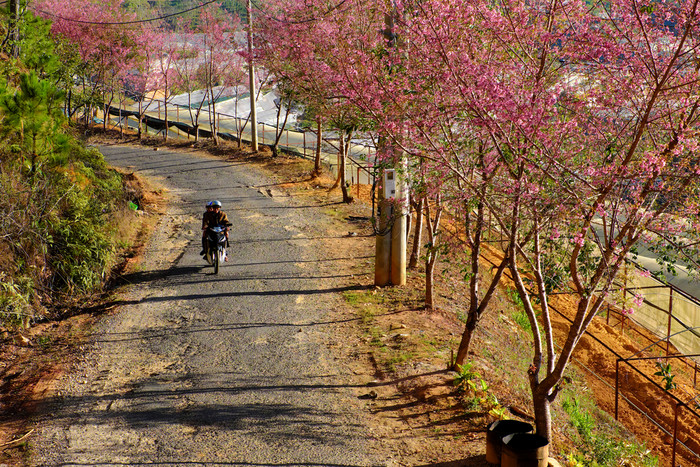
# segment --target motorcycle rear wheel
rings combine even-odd
[[[219,250],[214,252],[214,274],[218,274],[219,270],[220,263],[223,255],[221,250]]]

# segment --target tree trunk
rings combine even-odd
[[[65,102],[66,115],[70,118],[72,114],[71,110],[72,92],[72,91],[69,87],[67,94],[67,98]]]
[[[138,105],[137,127],[137,137],[140,142],[142,139],[142,128],[144,112],[143,108],[143,104],[142,100],[139,100]]]
[[[122,108],[124,107],[124,103],[120,101],[119,114],[120,136],[120,138],[123,138],[124,134],[124,127],[122,113]]]
[[[168,137],[168,118],[167,97],[167,84],[166,86],[166,91],[164,94],[164,99],[163,103],[164,111],[164,141],[167,141]]]
[[[347,141],[345,141],[345,137],[341,132],[340,137],[339,159],[338,164],[339,175],[333,188],[340,184],[343,198],[343,202],[347,204],[351,203],[353,199],[348,190],[348,186],[346,178],[346,165],[347,155],[351,134],[348,135]]]
[[[455,364],[463,365],[468,353],[473,333],[481,316],[479,302],[479,280],[481,275],[479,270],[482,238],[484,209],[483,202],[478,203],[476,223],[471,236],[470,273],[469,287],[470,295],[470,306],[467,321],[461,342],[459,347]],[[469,225],[467,225],[466,231],[469,232]]]
[[[290,111],[290,106],[288,106],[282,123],[282,127],[280,129],[280,118],[283,102],[282,97],[280,97],[280,104],[277,111],[276,120],[276,133],[274,145],[271,147],[274,157],[278,156],[278,148],[280,140],[287,122]]]
[[[415,269],[417,266],[422,242],[423,220],[423,214],[424,198],[422,195],[415,204],[416,217],[412,249],[408,265],[409,269]]]
[[[458,349],[454,363],[453,369],[464,364],[467,358],[474,333],[478,323],[478,314],[470,312],[467,317],[467,322],[465,323],[465,327]]]
[[[212,134],[212,137],[215,145],[218,146],[219,142],[217,128],[217,119],[218,121],[216,110],[216,100],[214,96],[214,92],[212,87],[211,92],[211,107],[210,118]]]
[[[551,412],[551,404],[548,391],[540,384],[532,388],[533,398],[533,406],[535,414],[535,420],[536,434],[537,434],[551,441],[551,431],[552,427]]]
[[[330,190],[337,188],[341,183],[341,179],[343,176],[343,171],[344,167],[340,167],[344,165],[343,152],[343,138],[342,132],[339,139],[339,146],[337,154],[337,162],[338,172],[334,183],[331,187]]]
[[[407,212],[406,219],[406,245],[408,245],[408,241],[410,237],[410,229],[411,231],[413,217],[411,212],[414,207],[414,203],[410,202],[412,201],[410,194],[410,189],[407,190],[406,199]]]
[[[88,125],[90,108],[90,102],[89,100],[83,104],[85,106],[85,110],[84,117],[85,115],[85,120],[84,122],[86,126]],[[86,96],[86,85],[84,77],[81,77],[82,96]],[[76,116],[76,121],[78,121],[82,118],[78,116],[77,118]],[[78,106],[79,109],[82,106]]]
[[[469,282],[470,304],[465,327],[453,366],[461,365],[465,363],[476,328],[491,299],[504,270],[508,264],[507,257],[504,257],[491,280],[489,287],[483,297],[480,296],[479,282],[484,276],[480,271],[480,264],[481,246],[483,238],[485,211],[483,202],[479,202],[477,210],[474,229],[469,225],[465,226],[471,247],[470,258],[470,278]],[[471,216],[465,216],[465,222],[470,223]]]
[[[240,149],[242,146],[242,134],[243,128],[240,123],[240,119],[238,117],[238,86],[236,86],[235,101],[234,113],[236,124],[236,133],[238,142],[237,143],[237,147]]]
[[[425,266],[426,270],[425,274],[426,278],[425,293],[425,305],[426,309],[430,310],[434,310],[434,271],[435,261],[437,256],[434,251],[429,251],[426,256],[426,264]]]
[[[8,30],[9,30],[8,35],[10,39],[10,55],[13,57],[19,57],[20,53],[19,42],[20,37],[19,24],[19,20],[21,11],[20,0],[11,0],[9,4],[10,18]]]
[[[201,117],[201,113],[203,105],[204,100],[203,98],[198,107],[193,120],[194,140],[195,143],[199,142],[200,135],[199,130],[199,118]],[[189,136],[188,134],[188,138],[189,140]]]
[[[105,132],[109,129],[110,117],[109,109],[111,108],[111,104],[113,103],[115,98],[115,94],[113,90],[109,92],[110,94],[109,100],[103,99],[103,113],[104,111],[103,119],[103,131]]]
[[[108,108],[111,104],[111,98],[109,103],[103,103],[103,132],[105,132],[106,133],[108,126],[109,113]]]
[[[426,272],[425,305],[428,310],[434,310],[434,268],[437,260],[438,254],[437,244],[438,240],[438,230],[440,223],[442,209],[440,193],[436,196],[435,211],[435,218],[431,220],[431,211],[430,204],[426,199],[425,206],[426,225],[428,230],[429,244],[426,254]]]
[[[345,176],[345,162],[347,158],[347,149],[350,145],[351,133],[348,137],[347,144],[344,136],[341,130],[340,135],[338,153],[338,174],[332,187],[330,187],[328,191],[333,190],[339,186],[343,194],[343,203],[352,203],[352,197],[348,191],[348,188]]]
[[[322,132],[322,126],[320,117],[317,117],[317,141],[315,158],[314,171],[313,175],[317,177],[321,175],[321,154]]]
[[[243,129],[238,118],[236,118],[236,132],[238,137],[237,138],[237,147],[240,149],[242,146],[242,131]]]

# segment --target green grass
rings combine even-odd
[[[528,332],[532,333],[532,328],[527,313],[523,310],[519,309],[512,312],[511,316],[513,320],[519,327]]]
[[[510,311],[510,316],[517,325],[529,334],[532,334],[532,327],[523,302],[517,291],[507,287],[507,293],[508,297],[515,306]],[[538,320],[538,325],[541,336],[545,333]],[[539,312],[537,312],[537,316],[539,316]]]
[[[569,424],[573,431],[573,435],[577,443],[578,449],[576,453],[570,453],[567,458],[572,466],[612,467],[622,465],[631,465],[645,467],[653,467],[658,466],[658,457],[650,455],[645,446],[630,439],[629,435],[621,433],[619,426],[612,421],[609,416],[596,408],[593,402],[577,394],[568,394],[563,397],[561,406],[569,418]]]
[[[344,212],[341,212],[343,211],[336,209],[330,208],[324,210],[324,214],[334,219],[339,220],[344,220],[345,216]]]
[[[375,317],[386,310],[385,304],[386,300],[382,294],[378,293],[374,290],[367,290],[363,291],[349,291],[344,293],[344,298],[347,303],[357,310],[357,311],[362,323],[366,326],[371,325],[374,321]]]
[[[382,339],[384,335],[381,329],[376,327],[372,326],[367,329],[367,334],[371,337],[370,344],[375,347],[382,349],[386,349],[386,346]]]
[[[397,369],[397,367],[404,363],[412,360],[416,357],[416,353],[411,351],[403,351],[399,352],[392,352],[392,356],[386,360],[386,366],[391,372],[395,372]]]
[[[509,288],[507,290],[507,294],[512,303],[515,305],[510,314],[514,322],[522,329],[531,333],[532,329],[528,316],[525,310],[524,304],[521,298],[516,290]]]

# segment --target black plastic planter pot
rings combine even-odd
[[[501,455],[503,444],[503,437],[517,433],[532,433],[534,427],[530,424],[525,422],[514,420],[499,420],[490,424],[486,433],[486,461],[493,465],[501,465]]]
[[[548,467],[549,443],[547,439],[539,435],[528,433],[516,433],[504,437],[501,458],[501,467]]]

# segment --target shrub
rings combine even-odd
[[[30,311],[41,302],[49,302],[60,307],[56,297],[70,297],[74,300],[99,288],[112,261],[115,249],[110,233],[113,229],[110,215],[124,199],[122,176],[109,167],[96,149],[83,147],[71,134],[66,121],[60,113],[62,93],[34,75],[21,75],[18,89],[6,85],[0,87],[0,133],[6,137],[0,144],[0,264],[13,264],[13,269],[5,272],[0,291],[0,319],[7,325],[25,324],[36,316]]]

